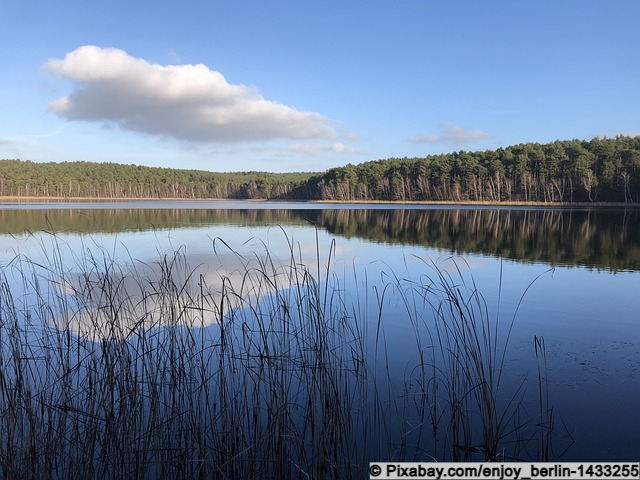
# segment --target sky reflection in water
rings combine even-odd
[[[83,250],[98,251],[104,249],[122,268],[125,278],[135,274],[131,264],[146,265],[148,277],[156,275],[153,265],[163,254],[182,249],[189,267],[196,269],[213,290],[220,287],[222,278],[227,276],[233,282],[241,281],[242,264],[227,246],[249,260],[266,248],[276,261],[286,264],[291,255],[290,246],[311,272],[324,274],[329,256],[335,278],[346,288],[360,290],[399,279],[421,280],[421,276],[433,274],[430,265],[434,263],[454,276],[458,267],[470,281],[474,281],[487,302],[491,316],[499,316],[504,328],[518,311],[510,341],[507,378],[513,391],[524,378],[535,379],[534,335],[544,337],[547,352],[549,389],[557,410],[578,440],[562,460],[631,460],[629,452],[640,451],[640,435],[633,426],[640,425],[640,413],[636,407],[636,399],[640,397],[640,317],[638,313],[637,293],[640,289],[640,272],[626,270],[558,265],[533,259],[506,259],[493,252],[465,252],[461,257],[453,250],[437,245],[402,243],[391,237],[385,242],[378,236],[368,239],[348,222],[337,227],[330,217],[322,217],[318,230],[308,223],[279,223],[275,217],[271,223],[229,221],[215,224],[200,223],[152,230],[84,233],[62,232],[57,234],[12,232],[0,236],[0,265],[7,265],[19,251],[40,264],[50,258],[53,245],[57,242],[65,247],[63,251],[79,255]],[[385,337],[400,377],[406,373],[402,370],[411,360],[402,356],[415,342],[415,334],[395,296],[389,296],[384,299]],[[68,266],[70,282],[80,281],[72,261]],[[90,336],[79,321],[72,330]],[[366,312],[375,318],[376,308],[373,304]],[[370,292],[365,301],[374,303],[375,297]],[[10,268],[4,272],[10,278]],[[637,225],[625,226],[633,230]]]

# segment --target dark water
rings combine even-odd
[[[105,248],[116,259],[152,262],[161,253],[181,248],[191,265],[199,265],[213,284],[223,272],[233,279],[241,266],[211,253],[223,243],[237,252],[247,253],[266,247],[275,258],[287,258],[292,245],[312,270],[321,271],[328,258],[346,288],[363,289],[392,278],[421,279],[432,263],[453,274],[460,267],[483,295],[492,315],[508,323],[516,315],[505,362],[506,390],[537,377],[534,338],[544,338],[547,367],[545,376],[555,417],[557,454],[568,448],[561,461],[637,461],[640,444],[640,215],[639,209],[485,208],[360,205],[250,202],[150,202],[6,204],[0,206],[0,264],[6,268],[19,252],[39,262],[49,261],[52,245],[63,245],[72,252]],[[392,367],[399,379],[407,376],[405,369],[412,359],[405,356],[416,335],[392,295],[384,303],[396,323],[385,332]],[[73,256],[61,260],[72,268]]]

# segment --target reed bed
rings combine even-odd
[[[366,478],[369,461],[548,460],[552,453],[553,415],[542,369],[530,382],[541,409],[536,414],[526,410],[527,379],[511,390],[502,384],[508,340],[516,316],[503,328],[460,261],[452,272],[425,260],[425,274],[417,279],[400,278],[387,271],[374,281],[365,270],[336,273],[334,244],[305,264],[297,245],[289,238],[289,258],[275,258],[264,243],[256,242],[253,254],[241,255],[220,239],[213,240],[211,256],[236,262],[234,271],[214,272],[189,265],[184,249],[159,254],[156,263],[116,258],[109,250],[96,246],[73,252],[54,234],[43,262],[19,254],[0,270],[0,472],[4,478]],[[413,333],[413,361],[398,360],[386,340],[386,333],[402,321]],[[543,360],[543,341],[535,338],[535,353]]]

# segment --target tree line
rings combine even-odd
[[[281,174],[262,172],[240,172],[230,173],[141,166],[112,163],[74,162],[38,162],[15,160],[0,160],[0,196],[25,196],[71,198],[89,197],[94,198],[170,198],[193,199],[210,198],[235,199],[294,198],[292,192],[303,189],[311,174],[307,173],[289,173]]]
[[[614,138],[595,138],[589,141],[573,140],[544,144],[528,143],[492,150],[471,152],[461,151],[418,158],[395,158],[367,162],[330,169],[323,173],[214,172],[105,163],[80,162],[44,163],[16,160],[0,160],[0,196],[28,196],[70,198],[86,197],[119,198],[185,198],[324,200],[343,201],[480,201],[501,202],[512,201],[553,203],[564,202],[640,202],[640,137],[618,136]]]
[[[619,136],[615,138],[595,138],[589,141],[557,141],[548,144],[528,143],[489,151],[469,152],[463,151],[420,158],[396,158],[336,168],[309,180],[321,199],[342,200],[439,201],[511,201],[536,202],[640,202],[640,137]]]

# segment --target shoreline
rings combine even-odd
[[[166,201],[178,202],[185,201],[205,202],[209,201],[222,202],[236,202],[259,203],[271,202],[276,203],[304,203],[352,205],[356,204],[369,205],[397,205],[470,206],[492,206],[496,207],[505,206],[557,207],[605,207],[628,208],[640,208],[640,204],[619,202],[546,202],[504,201],[500,202],[494,201],[459,201],[447,200],[437,201],[433,200],[427,201],[418,201],[402,200],[398,201],[378,200],[307,200],[289,199],[285,200],[279,199],[239,199],[217,198],[183,198],[165,197],[161,198],[153,197],[142,198],[138,197],[124,197],[120,198],[102,197],[49,197],[27,196],[0,196],[0,203],[27,203],[36,202],[59,203],[105,202]]]
[[[617,207],[640,208],[640,204],[633,203],[613,202],[536,202],[514,201],[504,201],[500,202],[494,201],[433,201],[389,201],[375,200],[355,201],[314,200],[308,202],[317,203],[344,204],[378,204],[401,205],[432,205],[453,206],[457,205],[462,206],[521,206],[544,207]]]

